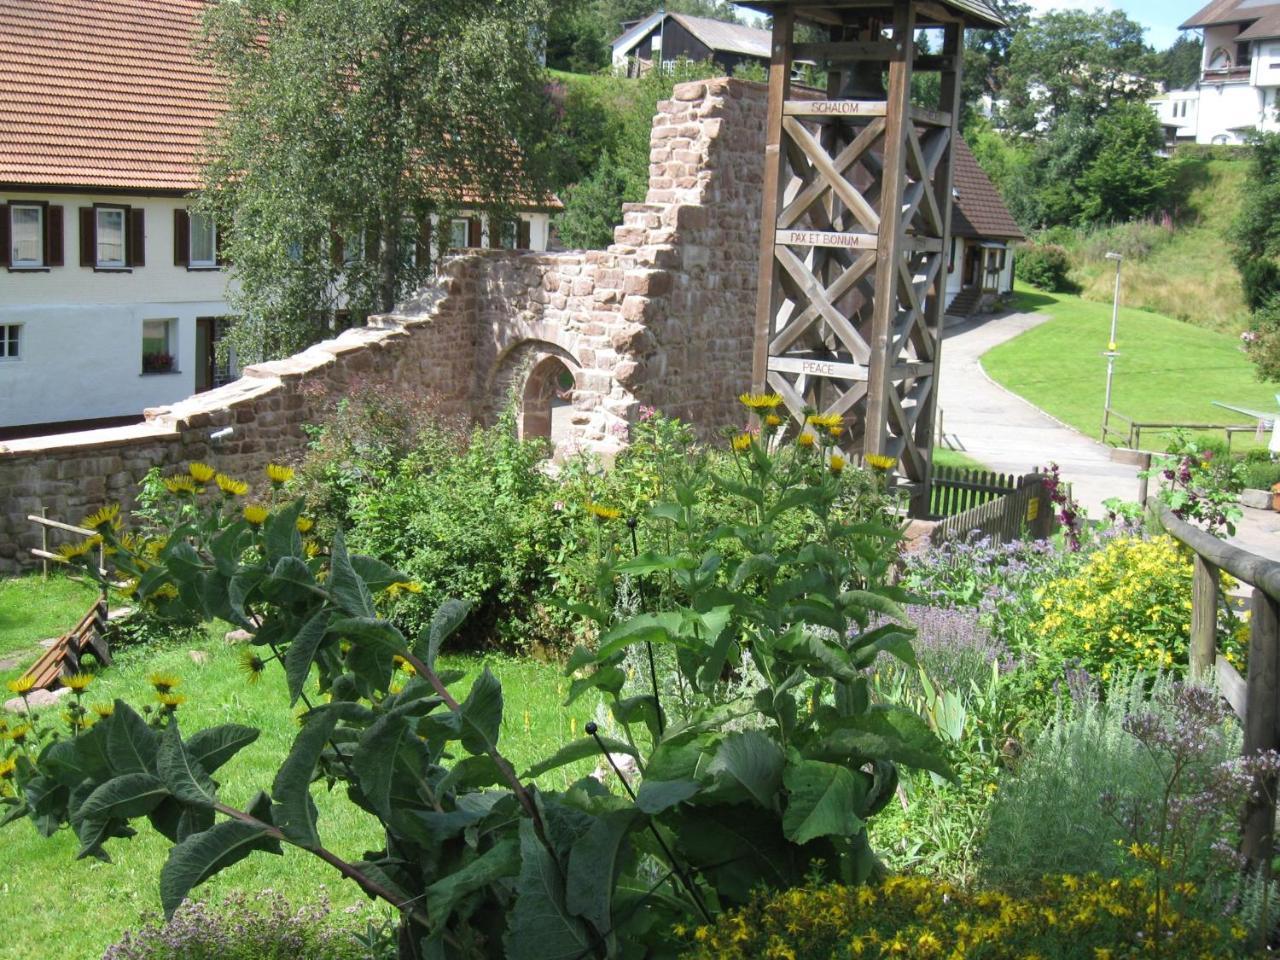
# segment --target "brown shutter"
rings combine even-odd
[[[10,211],[7,203],[0,203],[0,267],[9,267],[11,251],[10,238]]]
[[[126,208],[126,217],[128,228],[126,256],[126,262],[128,266],[133,267],[145,266],[145,211],[141,208]]]
[[[334,267],[340,269],[344,266],[345,256],[344,243],[341,237],[336,230],[331,228],[330,235],[331,261]]]
[[[189,266],[190,260],[189,248],[190,244],[190,218],[187,209],[178,208],[174,210],[174,265],[185,267]]]
[[[420,269],[428,267],[432,261],[431,250],[431,234],[432,226],[430,217],[426,215],[420,223],[418,235],[416,242],[416,266]]]
[[[523,250],[527,250],[531,249],[531,222],[522,218],[518,220],[517,233],[517,248]]]
[[[467,219],[469,224],[468,233],[468,246],[472,248],[480,248],[482,245],[482,234],[481,221],[479,217],[471,217]]]
[[[80,265],[84,267],[96,267],[96,217],[94,207],[80,207],[79,212],[79,231]]]
[[[489,247],[492,249],[500,249],[503,245],[502,241],[505,222],[494,217],[490,217],[489,222]]]
[[[45,211],[44,252],[44,263],[50,267],[60,267],[64,265],[64,224],[63,207],[59,205],[49,205]]]

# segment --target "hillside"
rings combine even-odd
[[[1183,157],[1174,195],[1182,199],[1165,223],[1134,223],[1105,228],[1070,230],[1059,228],[1048,231],[1046,238],[1067,248],[1073,259],[1072,279],[1080,285],[1083,299],[1111,303],[1115,273],[1114,262],[1103,259],[1109,249],[1124,254],[1121,297],[1123,305],[1148,310],[1223,333],[1237,334],[1245,327],[1246,315],[1239,278],[1231,262],[1225,234],[1239,206],[1247,165],[1246,161]]]

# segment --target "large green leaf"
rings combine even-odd
[[[349,558],[352,566],[358,576],[363,579],[370,590],[375,593],[384,590],[394,583],[408,582],[411,578],[406,574],[392,567],[383,561],[373,557],[352,554]]]
[[[589,954],[593,941],[592,936],[582,921],[571,913],[566,906],[564,883],[559,867],[538,839],[531,819],[521,819],[519,827],[521,866],[517,881],[515,906],[508,915],[508,926],[504,940],[506,960],[576,960]]]
[[[641,820],[634,810],[623,809],[609,812],[598,818],[587,832],[573,844],[568,860],[565,906],[570,913],[583,918],[599,932],[612,931],[612,901],[614,888],[626,853],[624,842],[628,834]]]
[[[486,666],[483,672],[474,682],[467,698],[461,705],[461,716],[462,724],[461,741],[464,748],[473,754],[485,753],[497,747],[503,711],[503,697],[501,685]]]
[[[352,760],[353,768],[358,778],[360,790],[372,806],[385,818],[390,818],[392,811],[392,790],[401,753],[410,742],[419,742],[410,722],[403,714],[388,713],[378,718],[362,735]]]
[[[147,814],[169,797],[169,791],[160,779],[148,773],[132,773],[116,777],[94,788],[76,807],[71,816],[71,824],[81,842],[77,858],[91,856],[106,859],[100,850],[103,841],[121,832],[119,828],[130,819]]]
[[[865,713],[842,719],[839,729],[832,731],[823,742],[824,749],[868,759],[889,760],[922,769],[930,770],[951,779],[955,776],[946,760],[943,745],[924,720],[912,711],[896,706],[875,706]]]
[[[243,859],[256,850],[263,850],[278,854],[282,852],[278,844],[264,827],[235,820],[227,820],[217,824],[207,830],[192,835],[172,848],[161,873],[160,883],[162,904],[167,916],[171,916],[193,889],[221,870]]]
[[[389,621],[373,617],[351,617],[336,620],[330,624],[329,629],[332,633],[349,637],[362,643],[376,647],[388,655],[403,655],[409,652],[407,641],[398,628]]]
[[[665,612],[640,614],[616,626],[601,636],[595,656],[597,660],[607,658],[633,644],[645,642],[662,643],[675,642],[679,636],[683,617],[676,611]]]
[[[785,759],[781,749],[763,730],[749,730],[728,734],[720,745],[708,769],[710,773],[730,778],[742,786],[759,805],[767,809],[775,809],[775,797],[782,785],[782,773]]]
[[[107,721],[107,755],[114,773],[118,775],[129,773],[154,773],[158,746],[158,735],[137,712],[121,700],[116,699],[112,715]]]
[[[190,754],[183,743],[176,717],[170,720],[161,737],[157,758],[157,766],[160,778],[173,796],[183,803],[212,808],[216,800],[217,787],[204,769]]]
[[[291,842],[307,848],[314,848],[321,845],[317,829],[317,810],[309,792],[320,756],[333,733],[338,717],[330,711],[318,710],[313,713],[297,736],[289,753],[276,775],[272,789],[273,809],[277,825]]]
[[[470,609],[470,602],[462,600],[450,599],[443,602],[436,610],[429,625],[424,631],[426,643],[424,647],[423,641],[424,637],[420,636],[415,652],[430,669],[434,670],[436,659],[445,640],[455,632],[465,619]]]
[[[662,780],[644,779],[637,792],[636,805],[643,813],[655,815],[690,798],[699,792],[701,785],[696,781],[687,779],[675,780]]]
[[[264,527],[264,539],[266,556],[269,563],[275,564],[283,557],[302,557],[302,538],[297,528],[297,521],[304,507],[304,501],[300,498],[284,506],[270,517]]]
[[[291,707],[301,695],[316,656],[329,628],[329,610],[321,609],[305,622],[297,634],[291,641],[285,654],[285,669]]]
[[[196,732],[185,743],[187,752],[207,773],[212,774],[238,753],[243,748],[256,741],[260,733],[257,729],[239,724],[232,723],[221,725]]]
[[[425,895],[428,915],[433,926],[438,928],[446,924],[455,905],[469,894],[505,877],[515,876],[520,871],[521,861],[519,841],[514,837],[508,837],[501,840],[483,854],[460,869],[454,871],[427,887]]]
[[[594,738],[588,737],[572,742],[563,747],[553,755],[529,768],[520,778],[527,780],[534,779],[551,770],[588,758],[601,756],[601,748]],[[614,739],[601,737],[606,752],[613,754],[623,754],[638,757],[636,750],[629,744]]]
[[[861,831],[865,825],[855,812],[861,808],[866,788],[848,768],[841,765],[811,760],[804,760],[787,767],[784,773],[784,784],[789,794],[783,820],[783,832],[793,843],[804,844],[820,836],[851,836]]]
[[[373,618],[375,613],[371,594],[363,579],[359,577],[351,563],[345,544],[343,533],[340,528],[335,534],[330,557],[330,574],[326,585],[329,592],[340,609],[349,616],[359,618]]]

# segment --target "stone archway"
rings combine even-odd
[[[543,355],[529,370],[521,395],[518,422],[519,435],[523,439],[541,437],[549,440],[556,449],[562,446],[570,437],[572,430],[571,413],[576,381],[573,370],[558,355]]]

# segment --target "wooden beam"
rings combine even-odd
[[[1280,747],[1277,724],[1280,719],[1280,621],[1277,602],[1255,586],[1251,611],[1243,753],[1246,758]],[[1246,803],[1243,819],[1241,851],[1251,866],[1256,868],[1271,858],[1275,822],[1277,777],[1272,773],[1256,784]]]
[[[1193,679],[1203,682],[1208,679],[1216,661],[1218,589],[1219,571],[1215,566],[1195,553],[1192,592],[1192,609],[1189,658],[1191,675]]]
[[[759,282],[754,332],[752,382],[754,391],[764,392],[767,374],[768,345],[777,305],[775,239],[778,215],[784,183],[782,177],[782,121],[784,108],[790,94],[794,16],[794,8],[786,7],[776,13],[773,22],[766,129],[766,141],[760,251],[758,260]]]
[[[900,59],[904,56],[903,43],[896,41],[882,40],[878,41],[839,41],[800,43],[794,44],[793,55],[796,60],[806,60],[842,63],[863,60],[886,62]]]
[[[853,116],[882,117],[886,115],[886,105],[884,101],[838,100],[800,100],[786,102],[784,106],[784,115],[806,117],[838,116],[842,117]]]
[[[875,250],[878,245],[878,236],[874,233],[850,233],[830,231],[775,230],[775,242],[776,246],[830,247],[854,250]]]

